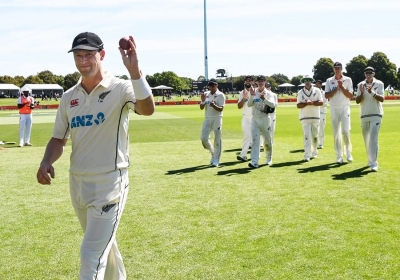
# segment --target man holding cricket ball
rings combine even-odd
[[[154,102],[151,90],[144,76],[139,68],[135,40],[130,36],[127,44],[119,48],[123,62],[131,77],[130,81],[121,80],[103,70],[102,63],[106,54],[103,43],[99,36],[90,32],[83,32],[75,37],[72,44],[73,57],[77,68],[81,75],[79,82],[64,94],[58,109],[52,137],[48,144],[37,174],[37,179],[40,184],[48,185],[55,176],[53,164],[62,154],[68,138],[72,140],[72,152],[70,158],[70,193],[73,206],[84,232],[84,236],[81,246],[81,258],[80,279],[127,279],[124,265],[116,241],[116,233],[124,208],[129,188],[129,179],[127,169],[129,165],[129,139],[128,135],[129,117],[129,108],[142,115],[152,115],[154,111]]]

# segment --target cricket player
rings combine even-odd
[[[238,160],[245,162],[248,160],[247,157],[248,150],[251,144],[251,128],[252,112],[251,108],[247,104],[248,100],[250,96],[250,88],[252,87],[253,77],[251,76],[246,76],[244,86],[245,86],[244,90],[240,92],[238,100],[238,109],[242,109],[242,123],[241,121],[243,136],[242,149],[240,153],[237,157]]]
[[[335,75],[327,79],[325,87],[325,97],[330,101],[330,108],[332,128],[334,140],[334,146],[336,154],[336,161],[339,165],[343,163],[342,135],[343,135],[344,147],[348,162],[353,162],[352,151],[352,145],[350,137],[351,124],[350,121],[350,101],[353,97],[353,84],[351,78],[343,75],[342,72],[342,64],[339,62],[335,62],[333,66]]]
[[[218,167],[219,166],[222,150],[222,121],[223,111],[225,104],[225,95],[218,90],[218,82],[214,79],[210,79],[208,83],[209,91],[205,92],[201,94],[201,99],[200,108],[201,110],[205,109],[205,118],[203,122],[201,136],[201,141],[204,148],[208,150],[212,154],[210,162],[212,166]],[[214,133],[214,147],[210,141],[210,136],[212,130]]]
[[[251,168],[259,168],[260,146],[260,135],[263,136],[265,141],[264,146],[264,150],[266,154],[266,165],[272,165],[272,160],[273,140],[272,131],[273,121],[270,113],[272,113],[275,109],[276,104],[274,96],[272,92],[266,89],[265,84],[265,77],[261,75],[257,77],[257,83],[258,87],[256,89],[250,88],[250,97],[246,106],[252,107],[252,124],[251,128],[252,134],[251,162],[247,165]]]
[[[383,115],[383,111],[382,102],[384,102],[384,86],[383,82],[375,78],[375,69],[369,66],[365,68],[364,72],[366,79],[357,85],[357,90],[356,103],[360,105],[360,112],[362,128],[362,132],[368,159],[368,166],[370,166],[372,171],[378,172],[378,163],[377,159],[378,155],[378,137]]]
[[[17,106],[19,110],[20,116],[19,144],[18,147],[27,146],[32,146],[30,139],[32,127],[32,111],[34,108],[34,99],[31,95],[31,89],[25,86],[21,90],[22,94],[19,97],[17,102],[18,102]]]
[[[302,125],[303,133],[304,150],[305,152],[304,157],[304,161],[310,161],[310,158],[316,158],[318,154],[317,148],[318,140],[318,134],[320,118],[320,109],[319,107],[323,105],[322,94],[319,88],[311,86],[313,81],[314,83],[314,79],[310,76],[306,76],[301,79],[301,83],[305,83],[305,87],[297,93],[297,108],[300,108],[299,118]]]
[[[62,154],[68,139],[72,140],[72,151],[70,157],[70,193],[73,206],[84,232],[83,240],[81,244],[81,256],[80,279],[86,280],[101,279],[127,279],[125,268],[117,245],[116,234],[126,201],[129,188],[129,178],[127,169],[129,165],[129,143],[128,130],[130,109],[142,115],[152,115],[154,111],[154,100],[149,86],[139,67],[135,41],[130,35],[130,48],[126,51],[120,49],[122,60],[132,79],[127,81],[118,78],[103,70],[102,64],[106,54],[103,43],[99,36],[90,32],[83,32],[76,36],[73,41],[71,50],[75,64],[81,76],[77,84],[63,95],[57,112],[53,135],[48,144],[37,174],[37,179],[40,184],[48,185],[55,176],[53,164]]]
[[[273,94],[276,106],[275,105],[275,110],[271,113],[270,114],[270,115],[272,119],[273,124],[272,129],[272,142],[274,139],[274,135],[276,128],[276,114],[278,103],[278,95],[276,93],[272,92],[272,85],[268,82],[266,82],[266,86],[267,90],[268,90]]]
[[[322,88],[322,82],[321,80],[317,80],[316,82],[315,80],[315,87],[316,87],[321,90],[322,95],[323,105],[319,107],[320,109],[320,120],[319,124],[318,141],[318,147],[319,149],[323,149],[325,135],[326,117],[328,103],[328,99],[326,99],[325,94],[325,93]]]

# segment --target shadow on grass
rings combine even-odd
[[[302,164],[305,162],[303,160],[299,160],[297,161],[287,162],[275,163],[270,167],[273,168],[277,168],[291,166]]]
[[[288,152],[290,153],[303,153],[304,151],[304,149],[299,149],[297,150],[292,150]]]
[[[211,165],[202,165],[198,166],[191,167],[175,170],[170,170],[165,173],[165,175],[181,175],[186,173],[190,173],[210,168],[216,168]]]
[[[326,171],[333,168],[337,168],[343,165],[349,164],[347,163],[340,164],[336,163],[328,163],[330,164],[326,164],[315,166],[307,167],[298,169],[299,173],[305,173],[321,171]]]
[[[332,175],[334,181],[335,180],[344,180],[354,178],[360,178],[367,174],[373,172],[370,170],[365,170],[369,168],[370,167],[361,167],[363,168],[356,169],[352,171],[346,172],[340,174],[336,174]]]
[[[235,148],[237,149],[232,149],[222,151],[225,153],[230,152],[241,152],[241,148]]]

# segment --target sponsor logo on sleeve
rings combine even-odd
[[[72,108],[78,106],[79,106],[79,99],[74,99],[70,101],[70,108]]]

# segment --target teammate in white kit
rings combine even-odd
[[[252,83],[253,79],[252,76],[245,76],[245,86],[244,90],[240,92],[238,100],[238,109],[242,109],[242,123],[241,121],[243,136],[242,149],[240,153],[237,157],[237,159],[244,162],[248,160],[247,157],[248,150],[251,144],[251,128],[252,112],[251,108],[247,104],[248,100],[250,96],[250,88],[252,87]]]
[[[30,139],[32,127],[32,111],[34,108],[34,98],[30,95],[32,90],[25,85],[21,90],[22,94],[19,97],[17,102],[18,102],[17,106],[19,110],[20,116],[20,124],[19,139],[19,143],[18,147],[27,146],[32,146]]]
[[[303,134],[304,150],[305,151],[304,158],[305,161],[310,161],[310,158],[316,158],[318,154],[317,148],[318,140],[318,133],[320,117],[320,108],[323,104],[321,91],[316,87],[312,87],[313,78],[309,76],[305,76],[305,77],[301,79],[301,83],[305,83],[305,87],[298,92],[297,97],[297,108],[300,108],[299,118],[301,122],[303,130]]]
[[[250,97],[246,106],[252,107],[252,124],[251,128],[252,134],[252,138],[251,161],[248,166],[251,168],[258,168],[259,166],[260,148],[259,150],[260,142],[260,134],[264,137],[265,142],[264,146],[264,150],[266,154],[266,165],[272,165],[273,139],[272,133],[273,129],[272,117],[269,115],[275,110],[276,102],[273,93],[265,88],[265,77],[261,75],[257,77],[258,88],[254,89],[250,87]]]
[[[219,165],[222,151],[222,121],[223,111],[225,103],[225,95],[218,90],[218,82],[214,79],[210,79],[208,83],[209,91],[201,94],[201,99],[200,108],[201,110],[205,109],[205,118],[203,122],[201,136],[201,140],[203,147],[209,151],[212,155],[210,162],[210,164],[216,167],[220,166]],[[210,141],[210,136],[212,130],[214,133],[214,147]]]
[[[65,93],[62,98],[58,109],[52,137],[48,144],[37,174],[37,179],[40,184],[50,184],[55,175],[54,169],[52,165],[62,154],[69,137],[72,142],[72,152],[70,156],[70,193],[73,206],[84,232],[84,236],[81,245],[81,258],[80,279],[88,280],[99,279],[127,279],[124,265],[116,241],[116,233],[124,208],[129,188],[129,179],[127,169],[129,165],[129,139],[128,135],[129,117],[129,109],[134,110],[139,114],[146,115],[152,115],[154,111],[154,103],[150,88],[144,76],[139,69],[135,42],[130,35],[130,49],[126,51],[120,49],[122,60],[131,77],[130,82],[115,77],[103,70],[102,65],[106,52],[103,47],[103,42],[95,33],[85,32],[76,36],[72,44],[72,50],[75,64],[81,76],[77,84]]]
[[[352,145],[350,137],[351,124],[350,121],[350,101],[353,97],[353,84],[351,78],[346,76],[342,75],[342,64],[339,62],[335,62],[333,67],[335,75],[332,77],[327,79],[325,87],[325,97],[329,100],[332,126],[334,141],[334,146],[336,154],[336,162],[342,165],[343,161],[342,134],[343,135],[344,147],[348,162],[353,162],[352,151]]]
[[[370,166],[372,171],[378,172],[378,163],[377,159],[378,155],[378,137],[383,115],[383,111],[382,102],[384,102],[384,83],[374,78],[375,74],[375,69],[372,67],[367,67],[364,71],[366,79],[357,85],[357,90],[356,103],[360,105],[360,112],[362,128],[362,132],[368,159],[368,166]]]
[[[272,127],[272,141],[274,140],[274,136],[276,128],[276,116],[278,104],[278,95],[276,93],[272,92],[272,85],[268,82],[267,81],[265,87],[273,94],[275,102],[275,110],[271,113],[270,114],[273,124]],[[272,153],[271,156],[272,158]]]
[[[321,90],[322,96],[323,104],[324,105],[320,106],[320,120],[319,124],[318,141],[318,148],[323,149],[324,142],[325,138],[326,115],[327,111],[328,101],[325,96],[325,92],[322,89],[322,82],[321,80],[317,80],[316,82],[315,80],[315,87],[316,87]]]

